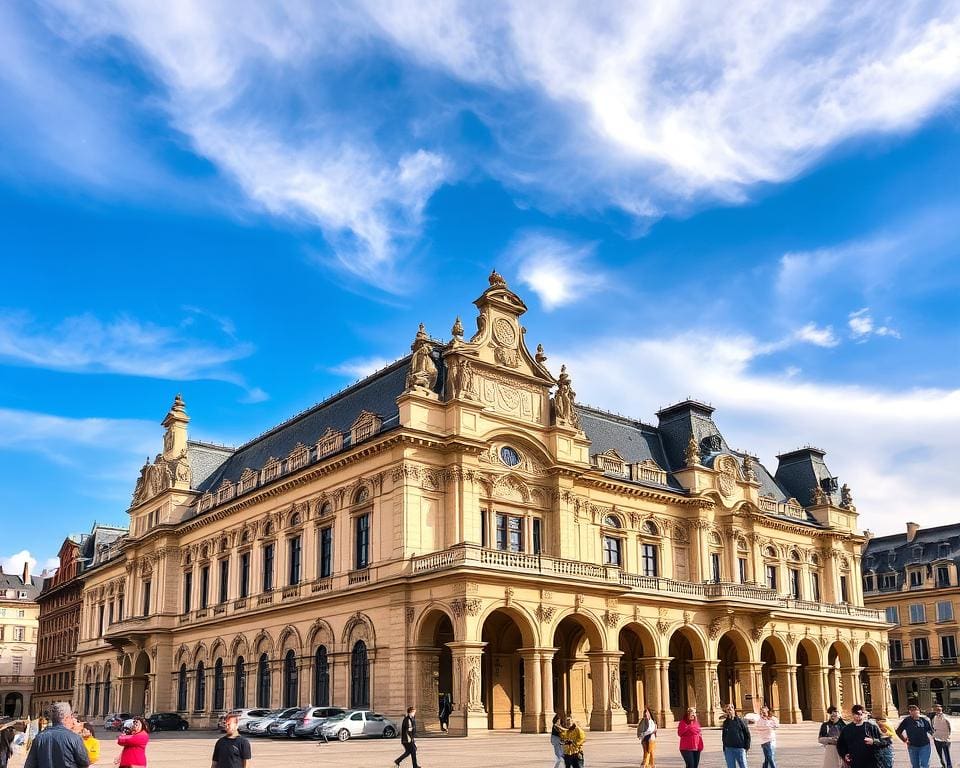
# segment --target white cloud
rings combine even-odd
[[[603,288],[607,283],[605,275],[597,266],[590,263],[596,247],[592,244],[575,243],[557,236],[540,233],[526,233],[507,250],[508,258],[515,264],[519,280],[537,294],[547,311],[579,300]]]
[[[811,321],[796,331],[794,335],[795,339],[821,347],[830,348],[837,346],[840,342],[834,333],[832,326],[819,327]]]
[[[749,336],[718,338],[705,330],[662,339],[611,338],[590,341],[589,346],[555,353],[553,360],[567,364],[580,400],[649,420],[654,410],[691,393],[717,407],[715,418],[730,444],[757,452],[771,472],[776,468],[776,454],[807,443],[825,448],[830,469],[854,490],[862,527],[881,534],[900,531],[903,520],[915,518],[917,493],[923,494],[926,526],[956,521],[955,503],[949,492],[954,483],[952,467],[938,458],[951,453],[960,424],[960,389],[923,389],[889,390],[873,385],[846,385],[815,381],[798,374],[760,374],[751,367],[770,347]],[[657,371],[657,376],[637,376],[641,370]]]
[[[379,357],[368,357],[366,358],[356,358],[344,361],[336,366],[329,369],[331,372],[356,380],[362,379],[382,369],[394,361]]]
[[[856,341],[864,341],[872,335],[896,338],[901,338],[899,331],[886,325],[877,326],[870,312],[870,307],[865,307],[861,309],[850,313],[848,317],[848,325],[850,329],[851,335]]]
[[[0,564],[5,574],[14,575],[22,575],[25,563],[29,563],[29,573],[33,574],[36,573],[35,567],[38,561],[28,550],[25,549],[8,556],[0,556]]]

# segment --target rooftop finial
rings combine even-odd
[[[488,279],[491,287],[508,287],[505,280],[494,268],[491,273]]]
[[[451,331],[453,337],[458,340],[462,340],[464,329],[461,320],[459,316],[457,316],[454,324]]]
[[[538,344],[536,351],[535,359],[538,363],[543,364],[547,360],[547,356],[544,351],[543,344]]]

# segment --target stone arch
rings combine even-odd
[[[697,680],[695,661],[706,661],[709,644],[696,626],[692,625],[680,625],[672,631],[667,642],[667,654],[670,658],[668,669],[668,691],[666,696],[673,719],[679,721],[689,706],[696,706],[699,700],[706,701],[706,680]]]
[[[179,647],[174,658],[176,667],[183,663],[191,657],[190,650],[186,644],[182,643]],[[129,669],[125,667],[122,673],[125,675],[129,673]]]
[[[195,667],[198,662],[202,661],[206,663],[208,657],[207,648],[205,642],[201,640],[197,642],[192,653],[192,660]]]
[[[209,654],[209,658],[212,660],[226,656],[226,645],[221,637],[216,638],[216,639],[211,647]]]
[[[523,725],[520,715],[523,709],[524,691],[528,663],[519,652],[521,648],[531,647],[536,637],[536,628],[523,611],[515,605],[495,607],[484,615],[479,624],[479,639],[484,643],[480,665],[480,698],[487,713],[487,727],[491,729],[513,729]]]
[[[344,649],[351,650],[358,640],[362,640],[368,648],[372,648],[376,647],[376,637],[372,621],[362,612],[358,611],[349,618],[344,627],[341,637],[341,642]]]
[[[721,633],[716,642],[716,652],[719,653],[720,644],[724,639],[728,639],[734,647],[741,662],[754,661],[753,652],[753,644],[744,632],[737,626],[733,626]]]
[[[272,638],[267,630],[261,629],[255,638],[252,645],[255,655],[259,657],[261,654],[266,653],[268,657],[273,657],[275,646]]]
[[[496,429],[487,433],[484,439],[489,443],[500,442],[514,445],[522,450],[527,452],[543,465],[548,466],[554,464],[554,459],[544,447],[543,445],[525,435],[509,429]]]
[[[283,628],[277,640],[278,656],[282,656],[287,650],[293,650],[296,656],[301,656],[303,647],[301,635],[295,626],[288,625]]]
[[[243,656],[245,657],[249,655],[249,645],[246,636],[237,634],[231,642],[230,651],[230,656],[235,659],[239,656]]]
[[[325,619],[316,618],[307,633],[309,647],[313,648],[319,645],[323,645],[332,650],[335,636],[329,623]]]
[[[860,697],[859,701],[866,707],[868,711],[877,710],[884,712],[887,708],[887,699],[882,671],[880,650],[868,639],[862,643],[859,649],[858,656]]]
[[[761,664],[762,703],[770,708],[784,723],[794,720],[794,709],[787,667],[789,655],[786,643],[778,635],[772,634],[760,640],[759,653]]]
[[[638,620],[626,622],[618,631],[618,647],[621,653],[619,668],[621,702],[626,713],[628,723],[639,722],[643,707],[649,704],[652,708],[655,718],[660,716],[658,703],[650,700],[649,690],[659,690],[659,680],[647,679],[658,674],[656,667],[651,668],[647,660],[661,655],[656,633],[644,623]]]
[[[559,613],[549,630],[548,636],[553,638],[561,624],[564,620],[572,618],[584,631],[592,650],[598,651],[606,649],[606,632],[603,624],[599,618],[590,611],[582,608],[578,610],[571,608]]]
[[[539,624],[535,618],[525,606],[512,602],[508,605],[504,603],[489,605],[480,615],[477,626],[481,633],[484,625],[491,615],[498,611],[506,614],[512,618],[519,628],[523,639],[524,647],[534,647],[539,644],[540,636],[538,628]]]
[[[870,640],[867,640],[862,643],[860,650],[860,654],[867,662],[866,666],[879,670],[882,665],[881,658],[882,660],[881,652],[874,642]]]
[[[792,657],[796,667],[797,697],[797,705],[800,711],[802,720],[822,720],[826,718],[825,708],[822,702],[818,701],[822,675],[821,670],[822,662],[820,646],[809,637],[802,637],[797,643]]]
[[[738,627],[731,627],[720,635],[716,644],[716,657],[719,661],[717,668],[717,677],[721,704],[732,702],[740,707],[748,693],[755,698],[760,692],[755,690],[751,674],[745,664],[754,660],[753,655],[753,645]]]
[[[835,653],[841,667],[853,667],[853,653],[848,643],[843,640],[837,639],[830,643],[827,650],[828,654],[828,664]]]
[[[457,622],[452,612],[448,606],[437,601],[433,601],[424,608],[415,622],[413,635],[416,646],[429,646],[434,640],[438,626],[446,617],[455,633]]]
[[[121,663],[121,675],[125,676],[129,676],[131,673],[132,659],[129,654],[124,654]],[[97,676],[99,676],[99,667],[97,667]],[[187,646],[181,646],[181,649],[185,649]]]
[[[445,605],[434,601],[425,608],[415,626],[414,634],[415,685],[416,702],[420,710],[424,712],[425,722],[432,723],[438,718],[436,714],[441,694],[453,698],[454,688],[452,651],[448,644],[455,641],[457,623],[453,615]]]

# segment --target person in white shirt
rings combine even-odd
[[[934,707],[934,712],[931,722],[934,731],[933,736],[935,748],[940,761],[940,768],[952,768],[952,764],[950,752],[950,744],[952,727],[948,718],[944,715],[942,705],[936,703]]]
[[[772,713],[769,707],[765,705],[760,708],[759,717],[753,722],[752,718],[750,723],[760,743],[764,758],[762,768],[777,768],[775,760],[776,742],[776,731],[779,727],[779,720]]]
[[[654,768],[655,762],[655,747],[657,726],[656,721],[649,708],[645,706],[637,730],[637,736],[641,742],[643,753],[643,757],[642,768]]]

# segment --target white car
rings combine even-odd
[[[378,713],[368,710],[351,710],[340,716],[326,721],[322,727],[323,734],[328,738],[335,738],[342,742],[354,737],[373,737],[394,738],[400,730],[395,722]]]
[[[245,731],[245,725],[251,720],[266,716],[270,714],[272,710],[266,708],[254,709],[234,709],[220,716],[218,720],[218,730],[225,731],[225,721],[227,716],[236,716],[238,720],[238,730]]]

